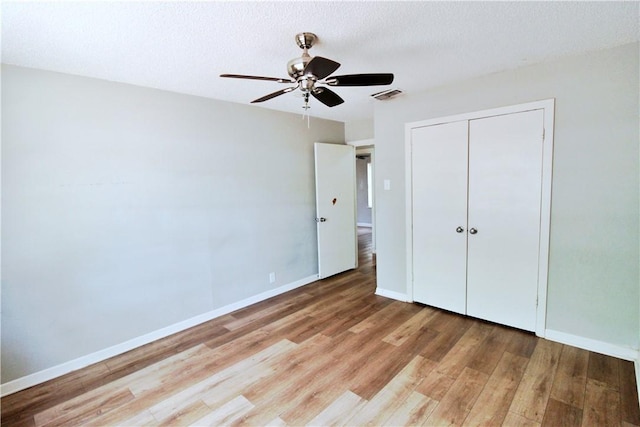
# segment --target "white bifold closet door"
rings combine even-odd
[[[467,289],[467,314],[472,316],[531,331],[535,330],[536,318],[541,209],[543,134],[543,110],[524,112],[469,121],[469,172],[468,229],[476,229],[477,233],[469,236],[468,246]]]
[[[531,331],[536,329],[536,317],[540,234],[543,137],[543,110],[523,112],[412,129],[413,300],[456,312]]]
[[[419,128],[412,130],[412,162],[413,180],[412,184],[413,214],[413,300],[463,314],[466,314],[466,303],[467,201],[468,121],[462,121]]]

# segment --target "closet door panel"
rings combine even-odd
[[[464,314],[466,295],[466,248],[467,156],[468,121],[464,121],[412,129],[412,175],[413,263],[413,297],[415,301]]]
[[[467,303],[467,314],[472,316],[531,331],[535,330],[537,297],[541,196],[541,184],[543,141],[543,110],[524,112],[469,121],[469,220]]]

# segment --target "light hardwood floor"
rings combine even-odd
[[[2,426],[117,425],[478,425],[628,426],[640,425],[640,418],[633,363],[540,339],[531,334],[428,307],[389,300],[375,295],[375,258],[370,253],[371,233],[360,231],[360,268],[298,289],[49,382],[2,398]]]

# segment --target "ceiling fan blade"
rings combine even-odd
[[[281,83],[294,83],[295,81],[290,79],[280,78],[269,77],[257,76],[253,76],[233,74],[221,74],[220,77],[229,78],[248,79],[268,81],[273,81]]]
[[[264,96],[255,100],[251,101],[251,103],[257,103],[266,101],[281,95],[292,91],[296,89],[298,87],[296,86],[287,88],[280,90]]]
[[[334,76],[326,80],[324,83],[333,86],[363,86],[384,85],[388,85],[392,83],[394,79],[394,75],[390,73],[381,73],[377,74],[354,74],[350,75]]]
[[[333,107],[343,103],[345,101],[334,92],[327,88],[321,87],[316,87],[311,93],[315,98],[324,104],[330,107]]]
[[[331,74],[340,67],[340,64],[336,62],[326,58],[316,56],[307,64],[302,74],[311,74],[315,76],[318,80],[323,79]]]

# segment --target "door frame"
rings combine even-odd
[[[374,139],[364,139],[360,140],[349,141],[345,144],[354,146],[356,150],[356,155],[361,152],[364,153],[368,153],[371,155],[372,175],[372,201],[373,207],[371,213],[372,217],[371,221],[372,225],[372,253],[376,254],[376,203],[375,178],[376,174],[375,155],[375,143]],[[357,192],[357,187],[355,191]]]
[[[551,209],[551,192],[553,161],[554,124],[555,98],[543,100],[478,111],[412,122],[405,124],[405,169],[406,259],[406,294],[410,302],[413,302],[413,228],[412,179],[413,175],[412,166],[412,142],[411,135],[413,129],[428,126],[523,112],[534,110],[543,110],[543,142],[541,204],[541,221],[540,228],[536,322],[535,332],[538,337],[545,337],[548,276]]]

